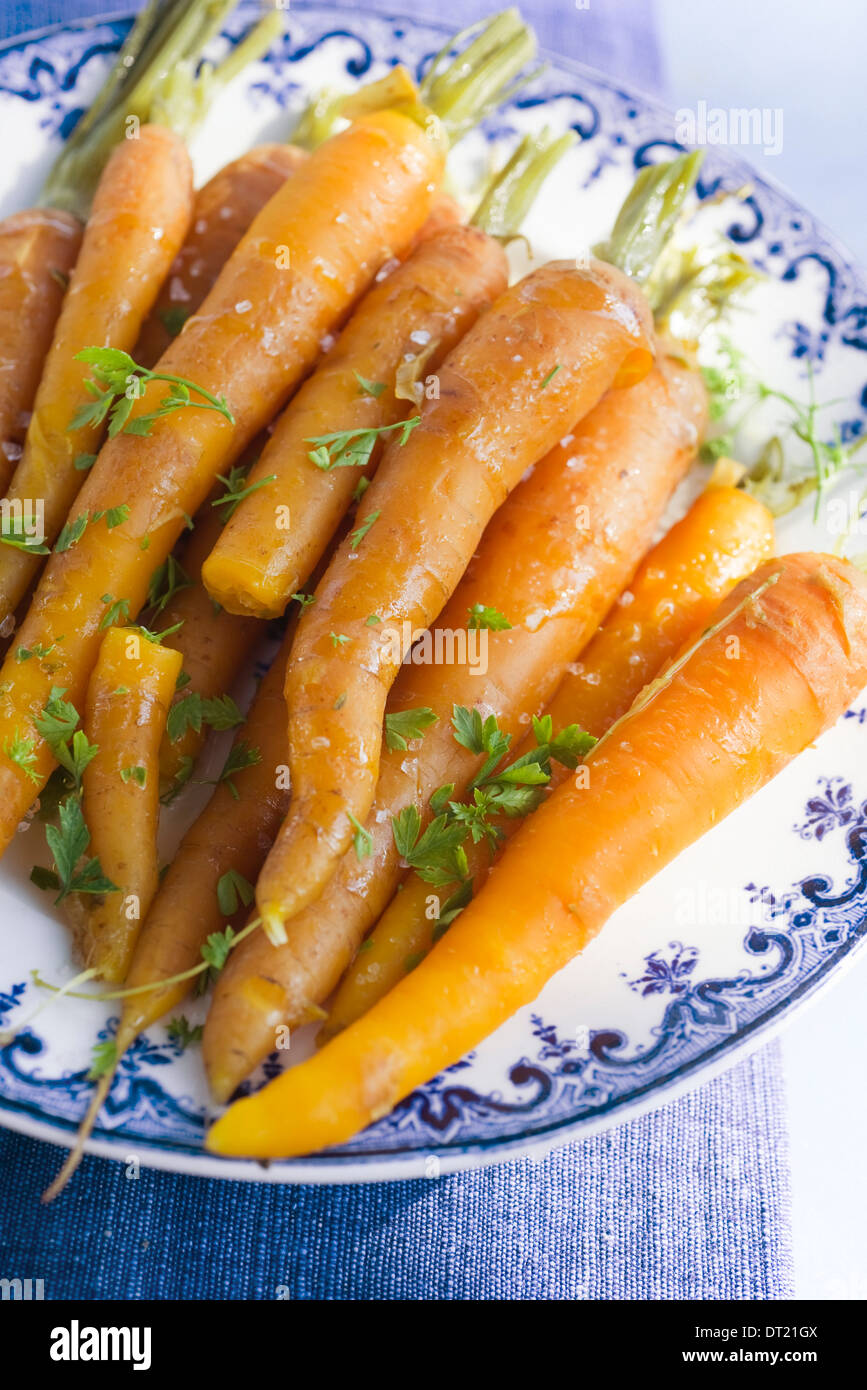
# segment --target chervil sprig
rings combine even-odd
[[[421,739],[429,727],[438,721],[438,715],[429,707],[418,707],[385,715],[385,734],[387,746],[391,751],[406,751],[409,741]]]
[[[235,420],[224,396],[216,397],[205,388],[177,375],[150,370],[136,363],[128,353],[116,348],[89,346],[76,354],[76,359],[94,367],[93,375],[83,383],[90,399],[80,407],[68,426],[70,430],[99,425],[108,420],[108,436],[113,437],[122,432],[142,436],[149,435],[154,422],[163,416],[185,407],[216,411],[233,425]],[[154,411],[130,418],[133,407],[146,385],[153,381],[162,381],[171,387]]]
[[[181,591],[191,586],[192,581],[182,566],[171,553],[167,558],[152,574],[148,589],[147,607],[152,610],[155,616],[163,612],[170,601]]]
[[[392,432],[400,432],[398,441],[401,446],[405,445],[413,429],[419,424],[420,416],[414,416],[402,421],[373,428],[340,431],[315,437],[309,437],[305,440],[315,447],[307,454],[310,461],[323,471],[341,467],[367,467],[377,440]]]
[[[46,838],[53,857],[59,890],[54,903],[58,904],[72,892],[98,894],[119,891],[118,886],[104,875],[98,857],[92,857],[81,862],[90,842],[90,833],[86,825],[78,795],[68,795],[60,804],[58,811],[59,825],[46,827]]]
[[[486,629],[494,631],[510,630],[512,625],[498,609],[478,603],[468,608],[468,629]]]
[[[227,491],[211,503],[212,507],[221,508],[221,518],[224,524],[229,520],[244,499],[276,480],[278,475],[274,474],[244,486],[247,474],[244,469],[237,467],[232,469],[228,475],[218,475],[218,481],[222,483]]]

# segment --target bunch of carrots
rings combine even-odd
[[[318,1020],[321,1051],[228,1108],[207,1136],[212,1151],[267,1159],[344,1141],[477,1043],[535,995],[646,879],[765,783],[840,715],[867,680],[867,579],[850,563],[827,554],[774,557],[773,516],[724,459],[685,516],[659,540],[661,517],[696,456],[715,405],[695,356],[704,335],[754,278],[730,248],[711,258],[677,251],[702,155],[642,168],[606,242],[592,258],[544,263],[513,283],[505,250],[542,183],[575,139],[543,132],[520,142],[468,217],[443,187],[450,145],[527,81],[535,41],[514,10],[456,37],[417,83],[402,68],[348,96],[313,103],[290,143],[253,148],[195,192],[185,140],[219,87],[276,38],[271,15],[214,70],[201,54],[229,6],[152,1],[135,25],[107,85],[61,155],[40,207],[0,223],[0,461],[6,498],[0,547],[0,628],[8,642],[0,683],[0,836],[5,847],[37,798],[51,860],[32,874],[66,916],[82,971],[62,992],[121,1002],[114,1043],[101,1049],[79,1141],[49,1195],[65,1183],[111,1086],[116,1063],[142,1030],[173,1014],[190,992],[213,991],[200,1042],[213,1097],[226,1103],[289,1029]],[[208,733],[235,733],[209,800],[165,866],[156,851],[161,810],[194,783]],[[264,653],[272,619],[282,620],[281,643],[245,714],[232,694]]]

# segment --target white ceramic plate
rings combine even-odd
[[[388,1117],[339,1150],[269,1167],[214,1158],[201,1149],[209,1108],[200,1057],[193,1048],[182,1055],[161,1027],[150,1032],[124,1059],[89,1150],[184,1172],[275,1181],[353,1181],[417,1176],[545,1149],[638,1115],[728,1066],[840,973],[861,943],[867,921],[867,765],[864,701],[760,795],[681,856],[621,910],[587,951],[471,1056],[408,1098]],[[867,395],[867,291],[839,244],[783,191],[754,176],[740,161],[716,150],[705,160],[700,195],[754,183],[749,201],[712,208],[701,218],[705,236],[722,228],[768,277],[730,329],[769,383],[804,397],[811,364],[819,399],[838,401],[821,419],[826,438],[836,423],[846,440],[861,431]],[[455,153],[455,177],[469,189],[489,162],[528,128],[573,126],[584,137],[545,188],[525,227],[538,256],[575,255],[604,236],[638,165],[676,146],[674,118],[654,103],[578,66],[553,58],[545,76]],[[442,45],[443,34],[432,26],[327,6],[292,5],[282,46],[225,93],[192,150],[200,180],[259,138],[285,138],[310,91],[368,80],[398,58],[414,69]],[[16,133],[0,150],[0,216],[29,204],[77,111],[88,102],[130,23],[124,17],[62,26],[14,40],[0,50],[0,128]],[[70,1143],[90,1091],[85,1078],[94,1039],[109,1036],[115,1023],[108,1006],[63,999],[0,1049],[0,1123],[41,1138]],[[46,997],[29,982],[33,968],[57,983],[74,973],[66,934],[28,878],[39,830],[21,832],[0,868],[0,1024],[11,1027]],[[808,504],[778,527],[779,549],[829,548],[836,539]],[[773,431],[780,410],[771,404],[755,417],[740,445],[747,452]],[[303,1034],[293,1041],[290,1064],[311,1048]],[[858,492],[848,479],[840,495]]]

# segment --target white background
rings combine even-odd
[[[867,83],[867,2],[861,0],[675,0],[655,0],[669,105],[693,107],[700,99],[717,106],[782,108],[784,145],[779,155],[765,158],[760,151],[743,151],[753,164],[783,184],[841,237],[862,264],[867,266]],[[815,1005],[796,1016],[783,1041],[789,1103],[797,1296],[867,1299],[867,1196],[864,1171],[867,1146],[867,959],[862,958],[842,981]]]

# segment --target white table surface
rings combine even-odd
[[[764,157],[760,149],[743,151],[749,160],[785,186],[834,230],[863,264],[867,265],[867,183],[864,158],[867,106],[863,66],[867,55],[867,3],[857,0],[715,0],[656,0],[669,106],[693,108],[702,99],[710,106],[782,109],[783,141],[779,155]],[[867,958],[862,958],[828,994],[796,1017],[784,1035],[783,1044],[790,1117],[793,1208],[797,1296],[827,1299],[867,1299],[867,1198],[864,1179],[867,1126]]]

